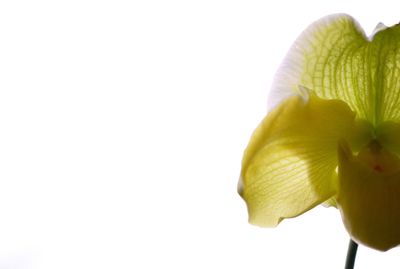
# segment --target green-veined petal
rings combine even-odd
[[[298,38],[288,53],[282,65],[278,71],[271,92],[271,98],[272,102],[276,103],[276,97],[283,96],[284,98],[297,90],[299,84],[311,89],[320,97],[326,99],[339,99],[345,101],[360,117],[367,118],[367,114],[370,108],[367,98],[365,98],[370,87],[368,79],[363,79],[369,75],[366,75],[368,66],[364,66],[363,58],[366,53],[364,47],[369,42],[362,29],[354,19],[347,15],[339,14],[325,17],[311,24]],[[358,90],[362,87],[362,91]]]
[[[311,94],[307,100],[299,96],[290,97],[268,114],[253,135],[243,157],[241,177],[239,188],[240,193],[247,203],[250,222],[260,226],[276,226],[282,219],[296,216],[327,200],[336,194],[337,140],[342,138],[352,142],[354,134],[362,134],[355,122],[355,115],[345,103],[339,100],[323,100]],[[362,141],[359,137],[357,141]]]
[[[272,106],[296,92],[298,85],[313,89],[318,96],[325,99],[339,99],[344,101],[356,112],[358,117],[369,120],[375,126],[386,120],[400,120],[400,26],[386,27],[379,25],[371,38],[366,37],[363,31],[354,19],[346,15],[331,15],[314,23],[298,38],[288,54],[282,66],[278,71],[271,93]]]
[[[395,26],[387,28],[376,33],[370,45],[374,60],[375,65],[371,66],[372,70],[371,76],[371,80],[374,85],[374,89],[376,102],[376,122],[378,123],[386,121],[400,121],[400,25],[395,25]]]

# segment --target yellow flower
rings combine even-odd
[[[387,250],[400,244],[400,35],[400,24],[389,28],[379,24],[371,37],[367,37],[354,19],[346,15],[332,15],[315,22],[297,39],[277,73],[271,92],[270,111],[255,131],[244,154],[238,191],[247,203],[250,223],[265,227],[275,227],[282,219],[295,217],[322,203],[326,203],[339,208],[345,226],[353,240],[378,250]]]

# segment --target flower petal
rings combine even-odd
[[[286,98],[296,92],[298,85],[302,85],[313,90],[320,97],[327,99],[339,99],[345,101],[359,117],[367,118],[367,114],[370,109],[366,96],[367,92],[370,87],[367,73],[368,67],[363,59],[366,52],[364,47],[368,44],[368,39],[359,25],[352,17],[342,14],[337,14],[322,18],[311,25],[301,34],[291,48],[283,63],[277,73],[271,92],[272,107],[282,100],[278,97]]]
[[[368,120],[376,126],[382,122],[390,120],[396,121],[400,120],[400,60],[400,25],[389,27],[379,24],[373,34],[368,38],[355,20],[348,15],[331,15],[314,23],[303,32],[292,47],[277,74],[271,92],[271,106],[277,105],[280,101],[297,92],[297,84],[314,90],[319,97],[326,99],[339,99],[345,101],[358,116]]]
[[[346,228],[355,241],[379,250],[385,251],[400,244],[400,195],[400,159],[385,149],[377,141],[372,141],[369,145],[360,152],[357,156],[353,156],[346,143],[341,143],[338,150],[339,156],[339,178],[340,186],[337,201]]]
[[[374,94],[376,102],[376,122],[378,123],[386,121],[400,121],[400,54],[400,24],[387,28],[376,33],[370,45],[370,49],[372,53],[371,60],[372,65],[371,80],[374,85]]]
[[[291,96],[275,109],[271,111],[256,130],[251,139],[243,157],[241,179],[239,186],[239,192],[247,203],[250,222],[260,226],[276,226],[282,219],[296,216],[327,200],[336,194],[337,141],[341,138],[352,140],[353,135],[361,133],[354,120],[355,115],[344,102],[337,100],[323,100],[312,94],[307,101],[298,96]]]

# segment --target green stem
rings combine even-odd
[[[357,252],[358,246],[357,242],[356,244],[352,239],[350,239],[346,260],[345,269],[353,269],[354,267],[355,260]]]

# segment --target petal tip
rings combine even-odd
[[[380,23],[377,24],[372,33],[369,37],[368,39],[371,41],[377,33],[378,33],[388,28],[387,26],[380,22]]]

